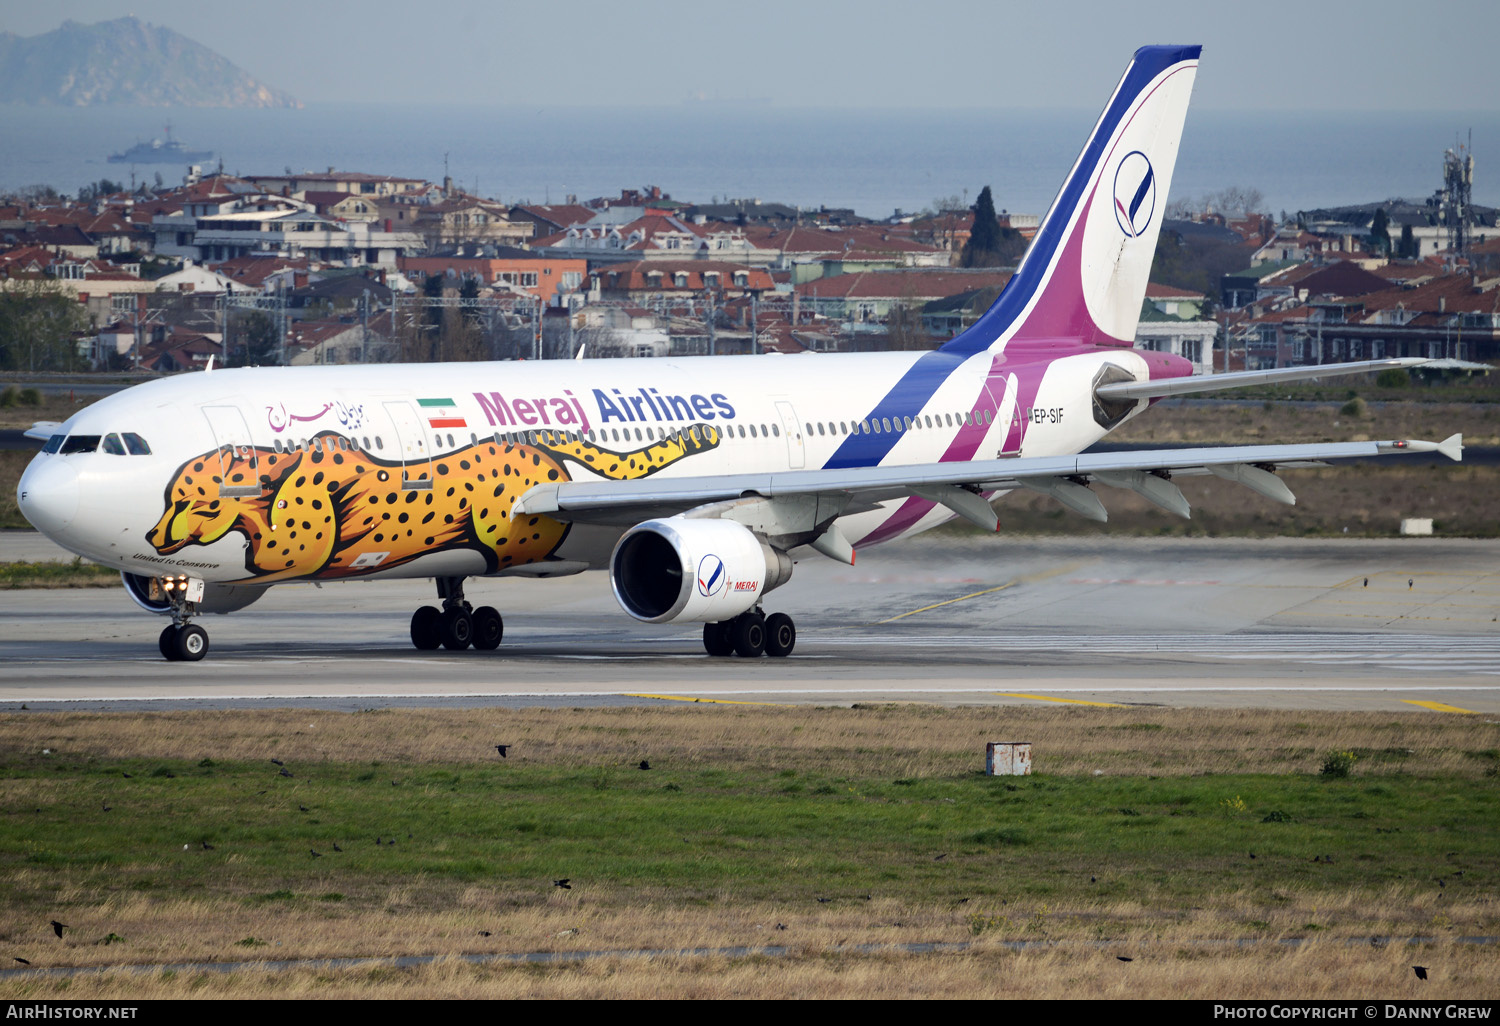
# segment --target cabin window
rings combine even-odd
[[[375,439],[375,446],[377,450],[383,450],[383,441],[381,436],[376,435],[374,441]]]
[[[130,432],[122,432],[121,436],[130,455],[151,455],[151,450],[143,437],[136,433]]]
[[[69,435],[63,443],[60,450],[60,454],[69,454],[93,452],[98,449],[101,437],[97,435]]]
[[[824,424],[820,421],[817,425],[817,431],[820,436],[823,436],[825,433]]]

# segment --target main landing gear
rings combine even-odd
[[[412,616],[410,630],[412,642],[418,650],[433,650],[442,647],[452,651],[460,651],[471,646],[480,650],[494,650],[500,645],[503,635],[503,618],[494,607],[484,606],[475,609],[463,598],[463,577],[438,577],[436,581],[438,596],[442,601],[442,610],[431,606],[419,607]]]
[[[796,630],[793,620],[785,613],[775,613],[767,617],[759,609],[748,611],[730,620],[718,622],[706,622],[703,626],[703,642],[709,655],[719,657],[738,655],[745,658],[755,658],[763,654],[775,657],[786,657],[793,651],[796,639]]]

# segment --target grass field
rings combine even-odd
[[[0,718],[0,875],[4,949],[38,967],[415,954],[450,957],[422,968],[0,979],[6,998],[124,994],[140,996],[731,996],[757,993],[808,996],[1492,996],[1495,949],[1458,940],[1500,933],[1500,729],[1478,717],[1124,709],[697,707],[632,709],[111,714],[10,712]],[[570,966],[472,965],[455,960],[469,953],[788,945],[789,956],[606,958]],[[1030,778],[986,778],[981,771],[985,740],[1032,740],[1038,772]],[[925,956],[855,947],[926,942],[971,946]],[[1348,778],[1319,772],[1333,751],[1355,754]],[[1416,991],[1408,964],[1436,966],[1430,990]],[[1370,936],[1429,937],[1420,947],[1369,944]],[[71,927],[59,941],[46,924],[54,918]]]
[[[85,563],[78,556],[70,561],[19,562],[0,563],[0,590],[35,588],[120,587],[121,583],[119,572],[95,564]]]

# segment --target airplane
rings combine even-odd
[[[1172,514],[1191,513],[1174,477],[1212,473],[1284,504],[1296,501],[1276,471],[1349,458],[1436,451],[1460,460],[1463,439],[1263,445],[1099,453],[1082,452],[1161,397],[1413,365],[1421,360],[1389,360],[1196,376],[1185,358],[1131,348],[1156,245],[1201,46],[1146,46],[1135,53],[1009,285],[975,324],[932,352],[211,369],[136,385],[33,433],[47,440],[18,483],[18,506],[36,529],[82,557],[119,570],[131,599],[170,620],[157,646],[167,661],[202,660],[209,638],[195,616],[243,609],[277,583],[432,578],[440,603],[415,610],[409,632],[416,649],[497,649],[505,632],[501,613],[464,597],[468,578],[553,577],[604,568],[623,612],[646,624],[700,623],[710,656],[788,656],[797,642],[793,618],[764,608],[767,595],[814,553],[853,564],[856,549],[915,534],[956,517],[997,531],[993,499],[1017,487],[1042,492],[1089,519],[1108,517],[1094,484],[1134,491]]]

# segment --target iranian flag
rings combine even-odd
[[[421,398],[417,400],[432,428],[467,428],[466,420],[459,413],[452,398]]]

